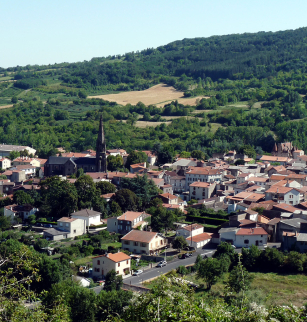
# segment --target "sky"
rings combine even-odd
[[[306,14],[307,10],[307,0],[301,0],[162,0],[25,0],[0,0],[0,67],[24,66],[28,64],[51,64],[65,62],[74,62],[88,60],[92,58],[120,54],[155,47],[186,38],[205,37],[237,33],[294,29],[307,26]]]

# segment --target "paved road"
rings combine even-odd
[[[191,257],[184,259],[180,259],[170,262],[165,266],[161,268],[162,267],[154,267],[151,269],[145,271],[145,272],[138,276],[134,276],[124,279],[124,283],[130,284],[138,286],[141,286],[143,281],[154,278],[158,276],[166,273],[182,265],[187,266],[195,263],[197,255],[200,254],[203,258],[206,254],[207,257],[211,257],[215,251],[215,249],[209,249],[205,250],[202,250],[195,253]]]

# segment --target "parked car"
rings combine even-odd
[[[52,224],[45,224],[44,226],[48,228],[52,228],[53,227]]]
[[[133,275],[136,276],[137,276],[143,273],[143,270],[138,270],[134,272]]]
[[[167,262],[165,261],[160,261],[157,266],[158,267],[162,267],[167,265]]]
[[[235,249],[236,249],[236,246],[235,245],[231,245],[232,248]]]

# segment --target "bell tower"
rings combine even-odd
[[[100,120],[98,136],[96,144],[96,172],[107,172],[107,167],[106,152],[106,148],[104,132],[103,125],[102,115],[100,116]]]

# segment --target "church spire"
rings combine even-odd
[[[98,136],[96,144],[96,172],[105,172],[106,174],[107,169],[106,152],[106,148],[104,130],[103,125],[102,114],[100,117],[99,129]]]

